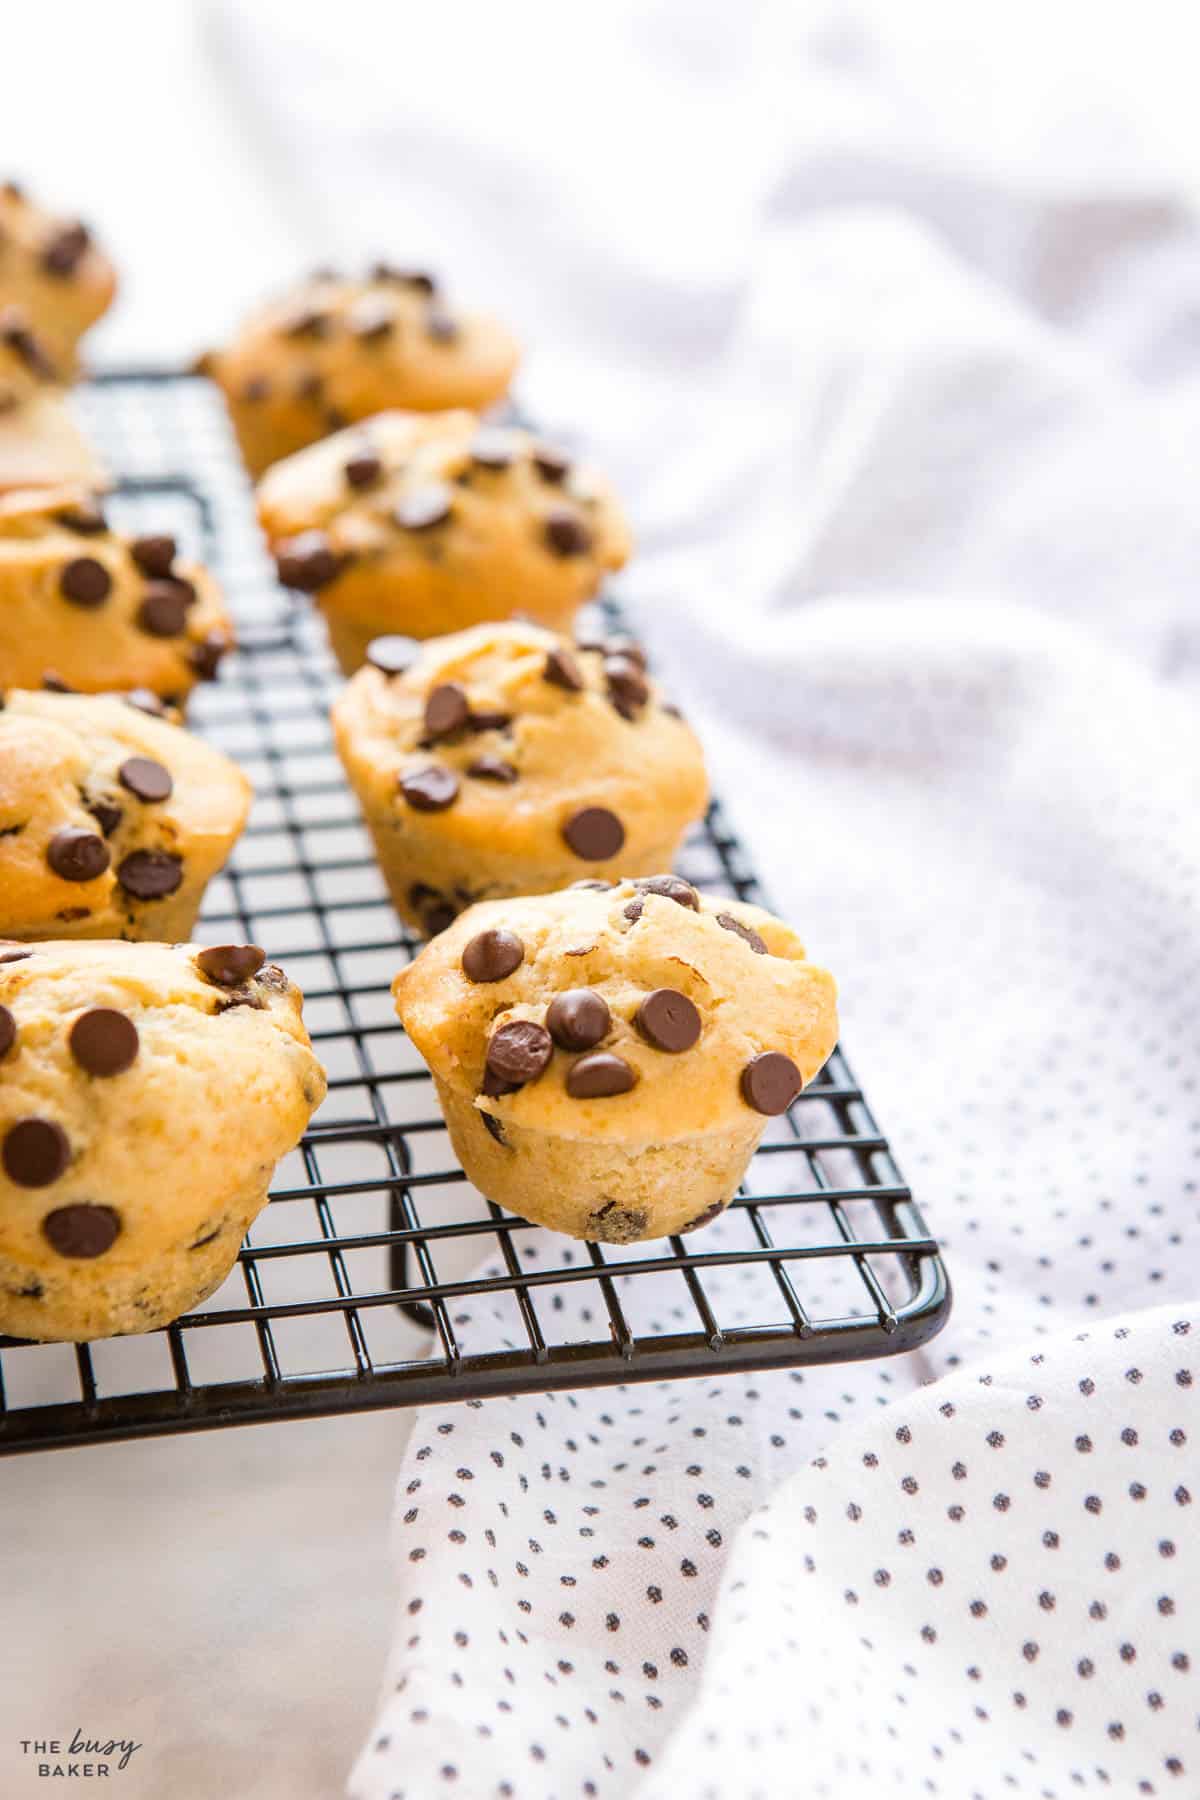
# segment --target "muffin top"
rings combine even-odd
[[[524,429],[482,425],[472,413],[457,410],[433,414],[385,412],[307,449],[273,467],[258,488],[259,511],[284,583],[312,592],[327,586],[358,561],[410,556],[416,564],[432,560],[444,574],[485,587],[500,571],[510,578],[531,558],[544,570],[564,569],[577,587],[580,572],[588,574],[584,589],[592,592],[605,570],[620,568],[629,553],[629,531],[611,487],[598,473],[571,460]]]
[[[645,672],[645,655],[633,640],[613,637],[578,643],[527,622],[482,625],[420,645],[403,638],[380,638],[370,646],[371,661],[359,671],[336,701],[332,714],[339,747],[369,814],[419,812],[461,843],[495,846],[551,862],[608,863],[628,844],[661,842],[669,819],[677,830],[704,811],[707,793],[702,753],[695,735]]]
[[[53,935],[57,926],[87,918],[117,937],[155,901],[173,893],[187,880],[206,880],[224,861],[245,820],[250,802],[250,784],[232,761],[190,733],[141,709],[156,704],[153,696],[85,696],[11,690],[0,709],[0,932]]]
[[[676,875],[613,883],[586,883],[557,893],[480,903],[467,910],[396,976],[392,989],[403,1026],[439,1080],[477,1094],[476,1105],[498,1121],[570,1138],[652,1143],[729,1130],[757,1115],[779,1114],[823,1065],[837,1042],[836,991],[831,975],[810,963],[795,932],[759,907],[700,893]]]
[[[233,633],[213,577],[198,564],[179,561],[170,535],[124,536],[111,530],[94,496],[81,489],[62,487],[0,493],[0,686],[37,687],[48,675],[70,690],[93,692],[144,687],[173,700],[185,695],[199,679],[214,679],[220,659],[233,643]]]
[[[78,221],[49,213],[33,203],[16,182],[0,183],[0,306],[15,305],[25,310],[63,378],[71,374],[76,339],[108,308],[115,290],[115,274],[111,263],[95,244],[87,227]]]
[[[53,1255],[75,1259],[135,1256],[141,1225],[200,1208],[213,1221],[197,1230],[197,1244],[216,1235],[226,1203],[295,1143],[326,1088],[302,1023],[300,992],[254,947],[87,942],[0,943],[0,1258],[28,1264]]]
[[[508,330],[493,318],[461,310],[451,303],[433,275],[377,262],[362,278],[320,270],[250,316],[227,347],[205,359],[205,366],[232,398],[252,406],[298,405],[311,411],[316,436],[393,405],[424,411],[460,405],[482,410],[505,394],[518,360],[518,346]]]

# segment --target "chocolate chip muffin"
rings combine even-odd
[[[580,1238],[621,1243],[686,1231],[711,1220],[731,1199],[771,1117],[782,1113],[828,1059],[837,1038],[833,977],[809,962],[794,931],[759,908],[701,894],[675,875],[638,881],[586,882],[565,892],[474,905],[398,974],[393,987],[399,1017],[432,1072],[455,1151],[470,1179],[486,1197],[515,1213]]]
[[[193,735],[142,708],[156,705],[153,695],[83,696],[9,690],[0,711],[0,936],[20,939],[61,938],[183,939],[190,936],[207,882],[222,867],[244,825],[250,802],[250,785],[235,763]]]
[[[0,494],[0,687],[36,688],[46,679],[73,691],[98,692],[143,688],[172,703],[181,703],[198,680],[215,678],[221,657],[233,644],[233,631],[212,576],[199,565],[178,560],[174,540],[166,535],[123,536],[111,530],[95,497],[79,489],[61,488]]]
[[[0,183],[0,306],[15,305],[27,314],[58,375],[66,380],[76,371],[78,340],[108,309],[116,289],[114,267],[94,243],[88,228],[78,221],[51,214],[34,204],[17,183]]]
[[[296,1144],[325,1091],[325,1079],[301,1021],[301,993],[256,947],[54,942],[0,947],[0,1332],[33,1339],[78,1341],[160,1327],[209,1295],[228,1274],[248,1225],[263,1207],[276,1161]]]
[[[423,413],[461,406],[479,411],[505,395],[519,356],[512,335],[494,319],[455,309],[430,274],[378,263],[361,278],[321,270],[248,319],[231,345],[202,359],[201,368],[222,386],[248,468],[256,476],[276,461],[355,421],[396,406]]]
[[[423,645],[392,637],[373,643],[369,662],[341,693],[332,714],[336,745],[363,810],[395,907],[406,921],[427,933],[442,930],[461,908],[482,897],[550,891],[585,875],[643,874],[671,865],[686,828],[705,811],[707,787],[700,743],[647,674],[641,647],[622,637],[577,644],[531,623],[485,625]]]
[[[630,549],[627,526],[610,488],[598,475],[516,428],[483,427],[471,413],[455,411],[433,415],[387,413],[314,447],[274,468],[259,488],[259,513],[284,584],[314,594],[326,618],[335,654],[347,675],[362,665],[371,638],[392,632],[424,639],[519,612],[553,628],[567,628],[580,604],[596,592],[606,572],[621,567]]]
[[[68,483],[97,487],[105,484],[105,471],[72,418],[59,383],[59,376],[48,350],[32,328],[27,314],[20,307],[4,306],[0,308],[0,491]]]

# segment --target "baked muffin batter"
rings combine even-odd
[[[0,305],[21,307],[45,349],[59,379],[68,380],[75,373],[79,338],[107,311],[116,290],[115,270],[82,222],[49,213],[33,203],[19,184],[11,181],[0,184]]]

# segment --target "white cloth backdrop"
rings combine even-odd
[[[1181,16],[1139,9],[1137,41],[1102,9],[618,5],[304,9],[216,7],[210,40],[316,254],[389,250],[431,260],[518,322],[532,345],[524,398],[608,459],[633,503],[643,550],[628,589],[653,648],[706,737],[718,779],[781,907],[842,980],[847,1045],[947,1254],[958,1298],[950,1328],[922,1354],[880,1365],[510,1401],[422,1414],[398,1480],[394,1556],[399,1618],[374,1727],[348,1783],[357,1800],[442,1795],[650,1797],[904,1793],[983,1796],[1200,1793],[1197,1711],[1195,1334],[1200,1047],[1195,650],[1200,416],[1200,242],[1179,82],[1191,59]],[[731,1317],[755,1298],[724,1276],[709,1284]],[[674,1295],[642,1288],[646,1316],[669,1318]]]

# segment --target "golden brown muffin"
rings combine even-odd
[[[104,469],[70,415],[51,356],[31,327],[26,313],[17,306],[0,307],[0,490],[69,484],[97,488],[106,483]]]
[[[480,411],[505,396],[518,359],[518,348],[510,333],[494,319],[453,309],[430,275],[377,263],[364,280],[320,271],[253,315],[228,347],[203,358],[200,366],[223,388],[247,466],[256,477],[274,462],[355,421],[396,406],[420,412],[463,406]]]
[[[0,306],[16,305],[25,311],[61,380],[69,380],[76,370],[78,340],[107,310],[117,289],[113,265],[94,243],[86,226],[77,221],[50,214],[33,204],[15,182],[0,184]]]
[[[37,687],[48,676],[71,691],[98,692],[144,688],[173,703],[183,701],[198,680],[215,678],[219,661],[233,643],[233,631],[212,576],[198,564],[178,561],[173,538],[163,535],[124,536],[110,531],[95,498],[82,489],[24,490],[0,496],[0,686]]]
[[[760,908],[700,893],[676,876],[587,884],[563,892],[484,903],[471,908],[398,974],[392,987],[401,1021],[432,1072],[455,1152],[480,1193],[510,1211],[577,1237],[621,1243],[687,1231],[714,1217],[731,1199],[772,1115],[781,1114],[827,1059],[837,1042],[836,991],[831,975],[810,963],[796,933]]]
[[[208,880],[223,866],[246,820],[251,786],[233,761],[183,729],[141,710],[153,697],[85,696],[11,690],[0,709],[0,938],[67,938],[183,939],[190,936]]]
[[[483,897],[549,891],[584,875],[646,874],[670,866],[688,826],[704,813],[708,786],[698,739],[645,672],[644,654],[632,640],[613,638],[584,647],[529,623],[482,625],[420,646],[406,639],[381,639],[372,648],[373,663],[359,671],[335,703],[332,716],[337,747],[365,816],[395,907],[408,922],[427,932],[440,930],[466,905]]]
[[[301,992],[254,947],[42,942],[0,949],[0,1332],[33,1339],[78,1341],[157,1328],[208,1296],[228,1274],[248,1225],[263,1207],[275,1164],[297,1142],[325,1091],[325,1079],[301,1020]]]
[[[328,623],[333,648],[345,674],[362,666],[370,639],[389,632],[424,638],[521,613],[556,629],[567,629],[578,607],[595,593],[606,573],[623,565],[630,548],[628,528],[612,490],[600,476],[517,428],[482,427],[471,413],[456,411],[434,415],[387,413],[301,453],[274,468],[259,487],[259,514],[284,583],[314,594]]]

